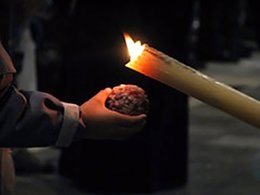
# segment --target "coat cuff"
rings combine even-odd
[[[79,106],[75,104],[67,103],[62,102],[62,103],[64,107],[64,116],[63,121],[56,145],[62,147],[66,147],[70,145],[73,141],[79,124],[79,116],[80,118]]]

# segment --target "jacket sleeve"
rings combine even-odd
[[[78,129],[82,127],[79,122],[79,106],[75,104],[71,104],[62,102],[50,94],[37,91],[24,91],[16,89],[14,85],[9,84],[5,87],[1,89],[0,96],[0,147],[29,147],[52,146],[54,145],[59,146],[67,146],[71,144]]]

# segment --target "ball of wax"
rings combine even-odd
[[[148,95],[146,94],[145,90],[140,87],[136,85],[130,84],[122,84],[112,88],[112,91],[108,97],[105,103],[106,107],[114,111],[116,111],[124,114],[133,115],[146,114],[148,113],[149,105]]]

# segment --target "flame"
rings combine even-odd
[[[145,46],[140,43],[142,42],[138,41],[134,42],[132,38],[126,33],[124,33],[124,36],[128,50],[128,51],[130,58],[131,61],[135,60],[142,52],[143,51]]]

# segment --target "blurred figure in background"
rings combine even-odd
[[[251,53],[254,48],[250,47],[245,44],[246,39],[245,32],[249,29],[246,25],[247,18],[249,13],[247,0],[229,1],[220,0],[212,2],[200,0],[199,2],[200,6],[200,27],[199,44],[198,48],[199,58],[204,61],[216,61],[233,62],[237,62],[240,58],[249,57]]]
[[[3,1],[3,9],[5,9],[8,17],[5,17],[5,21],[8,21],[8,26],[2,30],[8,32],[5,34],[8,34],[3,41],[4,42],[6,41],[8,46],[8,50],[14,61],[17,71],[15,76],[14,81],[17,87],[26,90],[30,91],[34,91],[38,90],[38,76],[36,58],[36,52],[37,46],[35,42],[33,35],[32,37],[31,25],[35,18],[39,17],[45,10],[48,6],[48,0],[18,0],[16,1],[12,0],[10,1]],[[46,165],[42,162],[34,155],[33,151],[36,151],[36,148],[25,148],[21,149],[15,148],[17,149],[13,149],[13,158],[15,162],[16,173],[36,173],[48,171],[52,171],[53,169],[51,165]]]

